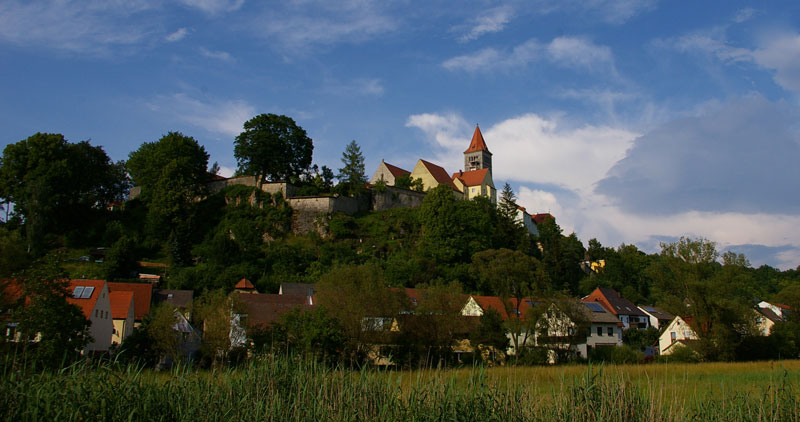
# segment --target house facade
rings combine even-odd
[[[398,178],[405,176],[410,176],[411,172],[396,166],[387,163],[382,159],[381,162],[369,182],[372,186],[381,182],[388,186],[395,186]]]
[[[675,316],[667,312],[660,308],[652,306],[641,305],[637,307],[648,316],[649,320],[650,326],[654,327],[658,329],[664,328],[667,325],[673,320]]]
[[[111,339],[111,344],[120,345],[126,337],[132,333],[135,324],[134,313],[134,297],[133,292],[127,291],[116,291],[109,293],[110,304],[113,323],[113,331]]]
[[[139,327],[142,323],[145,317],[151,313],[151,307],[153,288],[153,284],[147,283],[108,282],[109,292],[124,291],[132,292],[134,299],[134,328]]]
[[[674,352],[677,347],[681,347],[686,344],[687,341],[695,341],[699,340],[699,337],[691,326],[687,322],[683,317],[676,316],[666,327],[659,337],[659,353],[662,355],[668,355]]]
[[[577,345],[577,350],[580,357],[584,358],[588,358],[588,352],[590,348],[601,347],[615,347],[622,346],[623,342],[622,337],[622,327],[623,325],[619,319],[599,304],[595,302],[584,302],[587,319],[589,323],[587,338],[585,343]]]
[[[86,319],[90,321],[89,333],[93,341],[85,347],[84,352],[107,352],[111,344],[113,332],[113,323],[108,284],[103,280],[69,280],[68,290],[70,294],[66,301],[79,307]]]

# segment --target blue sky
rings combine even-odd
[[[800,89],[800,3],[792,1],[750,3],[734,1],[562,0],[425,2],[368,0],[255,2],[251,0],[141,0],[29,1],[0,1],[0,143],[5,146],[38,132],[60,132],[73,142],[89,139],[116,159],[124,159],[143,142],[154,141],[170,130],[194,136],[228,174],[236,168],[232,144],[244,121],[262,112],[292,116],[315,140],[314,162],[337,169],[344,146],[353,138],[362,146],[370,174],[382,159],[409,170],[418,157],[437,162],[452,172],[459,170],[475,124],[479,123],[493,156],[495,185],[509,182],[529,212],[552,212],[567,233],[574,231],[585,242],[594,236],[609,247],[632,242],[652,253],[661,241],[685,235],[717,240],[721,249],[747,253],[754,265],[765,263],[785,269],[800,265],[800,150],[798,96]]]

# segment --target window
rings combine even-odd
[[[670,332],[671,343],[672,342],[674,343],[676,340],[676,333],[674,332]]]
[[[613,334],[613,327],[607,327],[607,335],[609,336],[613,336],[614,332]]]
[[[603,334],[602,327],[597,326],[596,331],[598,336],[602,336]]]
[[[96,318],[99,317],[99,312],[96,308],[95,312],[95,316]]]

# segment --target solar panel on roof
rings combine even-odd
[[[603,313],[607,312],[605,310],[600,304],[592,302],[586,303],[586,305],[587,306],[594,312]]]
[[[655,312],[655,309],[652,307],[645,306],[644,308],[643,306],[643,309],[649,312]]]
[[[86,286],[83,291],[80,297],[82,299],[86,299],[90,298],[93,292],[94,288],[95,287],[87,286]]]
[[[80,298],[81,294],[83,293],[84,287],[85,286],[76,286],[74,289],[72,294],[73,298]]]

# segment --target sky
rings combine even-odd
[[[37,132],[61,133],[72,142],[90,140],[116,160],[174,130],[197,139],[228,176],[237,168],[232,145],[244,122],[263,112],[291,116],[314,140],[314,163],[337,169],[346,144],[355,139],[365,155],[368,177],[382,160],[410,170],[419,157],[459,171],[475,125],[479,124],[493,159],[493,178],[498,189],[508,182],[528,212],[551,212],[566,234],[574,232],[585,243],[596,237],[605,247],[633,243],[648,252],[658,252],[659,244],[686,236],[713,239],[721,250],[746,254],[754,266],[768,264],[785,270],[800,265],[800,91],[800,2],[682,1],[634,0],[411,1],[367,0],[257,2],[252,0],[2,0],[0,8],[0,147],[20,141]]]

